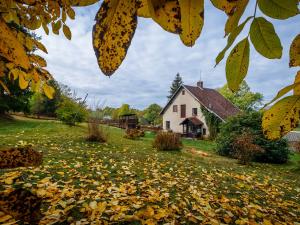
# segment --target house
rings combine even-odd
[[[210,112],[217,116],[221,121],[225,121],[229,117],[237,114],[241,111],[218,92],[216,90],[204,87],[202,81],[198,81],[196,86],[182,85],[175,93],[168,102],[161,112],[163,119],[163,129],[168,130],[185,135],[191,137],[209,137],[209,131],[207,123],[201,109],[203,107]]]
[[[282,138],[286,139],[289,145],[289,148],[294,151],[299,151],[299,147],[300,139],[300,132],[298,131],[291,131]]]

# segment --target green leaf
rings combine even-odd
[[[258,0],[258,5],[261,11],[266,15],[272,18],[279,19],[286,19],[294,16],[298,14],[299,13],[298,4],[298,0]]]
[[[227,40],[227,44],[225,48],[219,53],[215,61],[216,61],[216,65],[215,65],[216,67],[219,63],[224,57],[226,52],[232,45],[236,39],[243,29],[246,23],[253,17],[249,17],[241,24],[235,29],[230,34]]]
[[[283,49],[279,38],[275,31],[273,24],[269,22],[264,18],[262,17],[258,17],[260,18],[255,18],[252,23],[250,29],[250,38],[256,50],[262,55],[267,58],[272,59],[278,58],[278,59],[282,57],[282,51]]]
[[[292,67],[300,66],[300,35],[299,33],[293,41],[290,47],[290,59],[289,66]]]
[[[279,101],[275,104],[268,110],[264,113],[263,118],[262,125],[264,133],[269,139],[277,139],[281,137],[289,132],[298,126],[300,113],[300,95],[292,95],[294,96],[289,96]]]
[[[228,84],[229,89],[233,91],[237,91],[239,88],[239,86],[245,77],[247,73],[249,65],[249,58],[250,50],[248,38],[245,38],[236,45],[232,50],[227,60],[226,65],[226,76]]]
[[[276,98],[271,99],[273,100],[271,101],[267,104],[265,106],[269,105],[283,96],[289,92],[295,89],[297,90],[297,86],[298,87],[300,86],[300,82],[296,82],[298,83],[295,83],[291,85],[285,87],[280,90],[275,97]]]

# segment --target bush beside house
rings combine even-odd
[[[216,140],[217,146],[216,150],[218,154],[229,157],[236,158],[236,155],[234,149],[234,144],[237,138],[246,132],[250,134],[254,137],[253,144],[261,147],[265,151],[257,152],[253,155],[253,161],[269,163],[277,163],[279,164],[287,162],[289,157],[290,152],[287,141],[284,139],[274,140],[274,141],[266,139],[261,128],[262,116],[261,112],[251,112],[247,113],[244,113],[228,119],[225,123],[221,124],[220,128],[220,132]]]

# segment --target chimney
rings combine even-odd
[[[202,88],[203,88],[203,81],[198,81],[197,83],[197,87]]]

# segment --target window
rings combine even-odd
[[[197,116],[197,108],[192,108],[192,116]]]
[[[173,105],[173,112],[178,112],[178,108],[177,105]]]
[[[181,105],[181,118],[185,118],[186,116],[186,105],[184,104],[185,105]]]
[[[185,95],[185,90],[183,90],[182,93],[182,95]]]
[[[170,121],[166,121],[166,129],[169,130],[170,130]]]
[[[206,134],[206,130],[207,129],[203,128],[203,133],[204,137]]]

